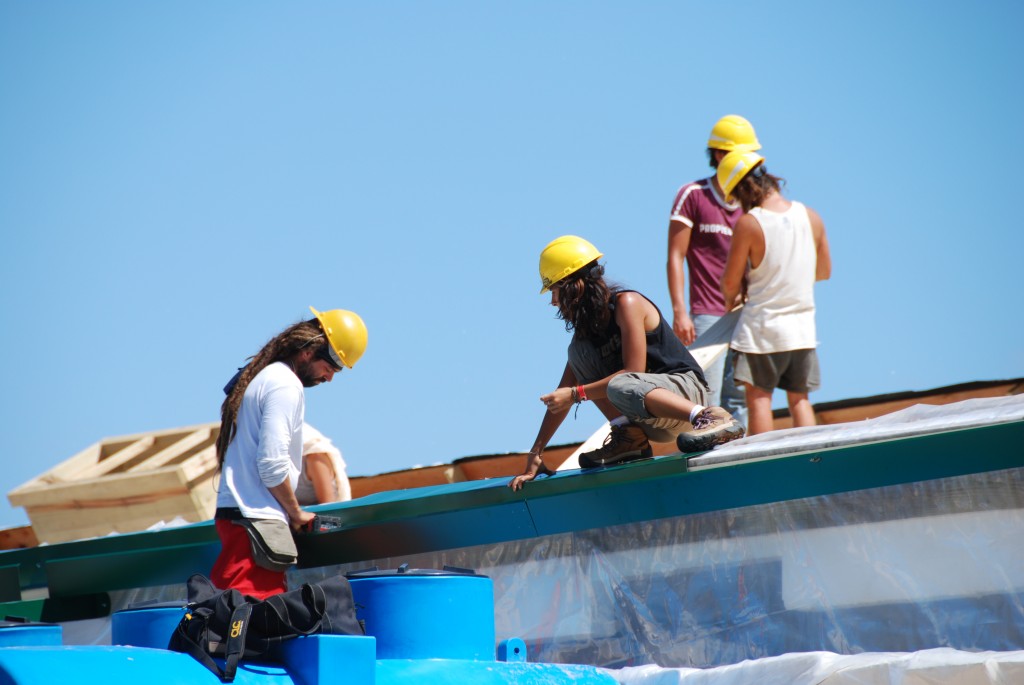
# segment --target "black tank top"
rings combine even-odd
[[[621,331],[615,319],[615,310],[618,297],[621,293],[638,291],[621,290],[613,293],[609,303],[610,316],[607,328],[599,338],[583,340],[574,335],[569,347],[569,364],[578,380],[584,384],[596,381],[623,370]],[[659,326],[653,331],[646,332],[647,351],[645,371],[649,373],[667,374],[691,371],[707,386],[701,367],[681,342],[656,306],[659,316]],[[642,293],[637,293],[649,301]]]

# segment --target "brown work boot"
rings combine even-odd
[[[621,426],[612,426],[609,434],[606,438],[602,447],[579,455],[579,466],[585,469],[625,462],[652,457],[652,449],[648,439],[640,427],[632,424]]]
[[[720,407],[707,407],[696,416],[693,422],[693,429],[677,436],[677,446],[681,452],[686,453],[701,452],[709,450],[715,446],[744,436],[745,430],[741,423],[734,419],[730,413]]]

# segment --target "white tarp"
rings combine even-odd
[[[971,428],[1024,420],[1024,395],[973,399],[945,405],[915,405],[893,413],[862,421],[779,430],[748,437],[719,446],[707,454],[689,459],[688,467],[693,470],[704,466],[728,462],[794,454],[838,447],[910,437],[932,433]]]
[[[707,669],[677,668],[662,668],[655,666],[630,667],[607,672],[623,685],[786,685],[1021,685],[1024,681],[1024,651],[994,652],[968,652],[944,648],[907,653],[869,653],[842,655],[829,652],[792,653]]]

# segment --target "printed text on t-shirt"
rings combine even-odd
[[[700,233],[714,234],[717,233],[731,236],[733,232],[731,228],[725,225],[717,224],[700,224]]]

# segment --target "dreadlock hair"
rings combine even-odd
[[[581,339],[595,338],[603,334],[607,327],[611,315],[608,305],[615,287],[604,280],[604,267],[595,262],[558,281],[558,318],[564,321],[566,331],[573,332]]]
[[[227,449],[235,434],[238,414],[246,388],[257,374],[273,362],[289,360],[293,355],[311,344],[316,343],[315,352],[320,352],[328,343],[318,321],[311,319],[293,325],[269,341],[249,362],[241,371],[237,381],[227,392],[227,396],[221,407],[221,425],[216,445],[218,468],[222,466]]]
[[[786,182],[783,178],[770,174],[762,163],[749,173],[736,185],[731,194],[738,200],[745,211],[761,205],[765,198],[773,192],[779,192]]]

